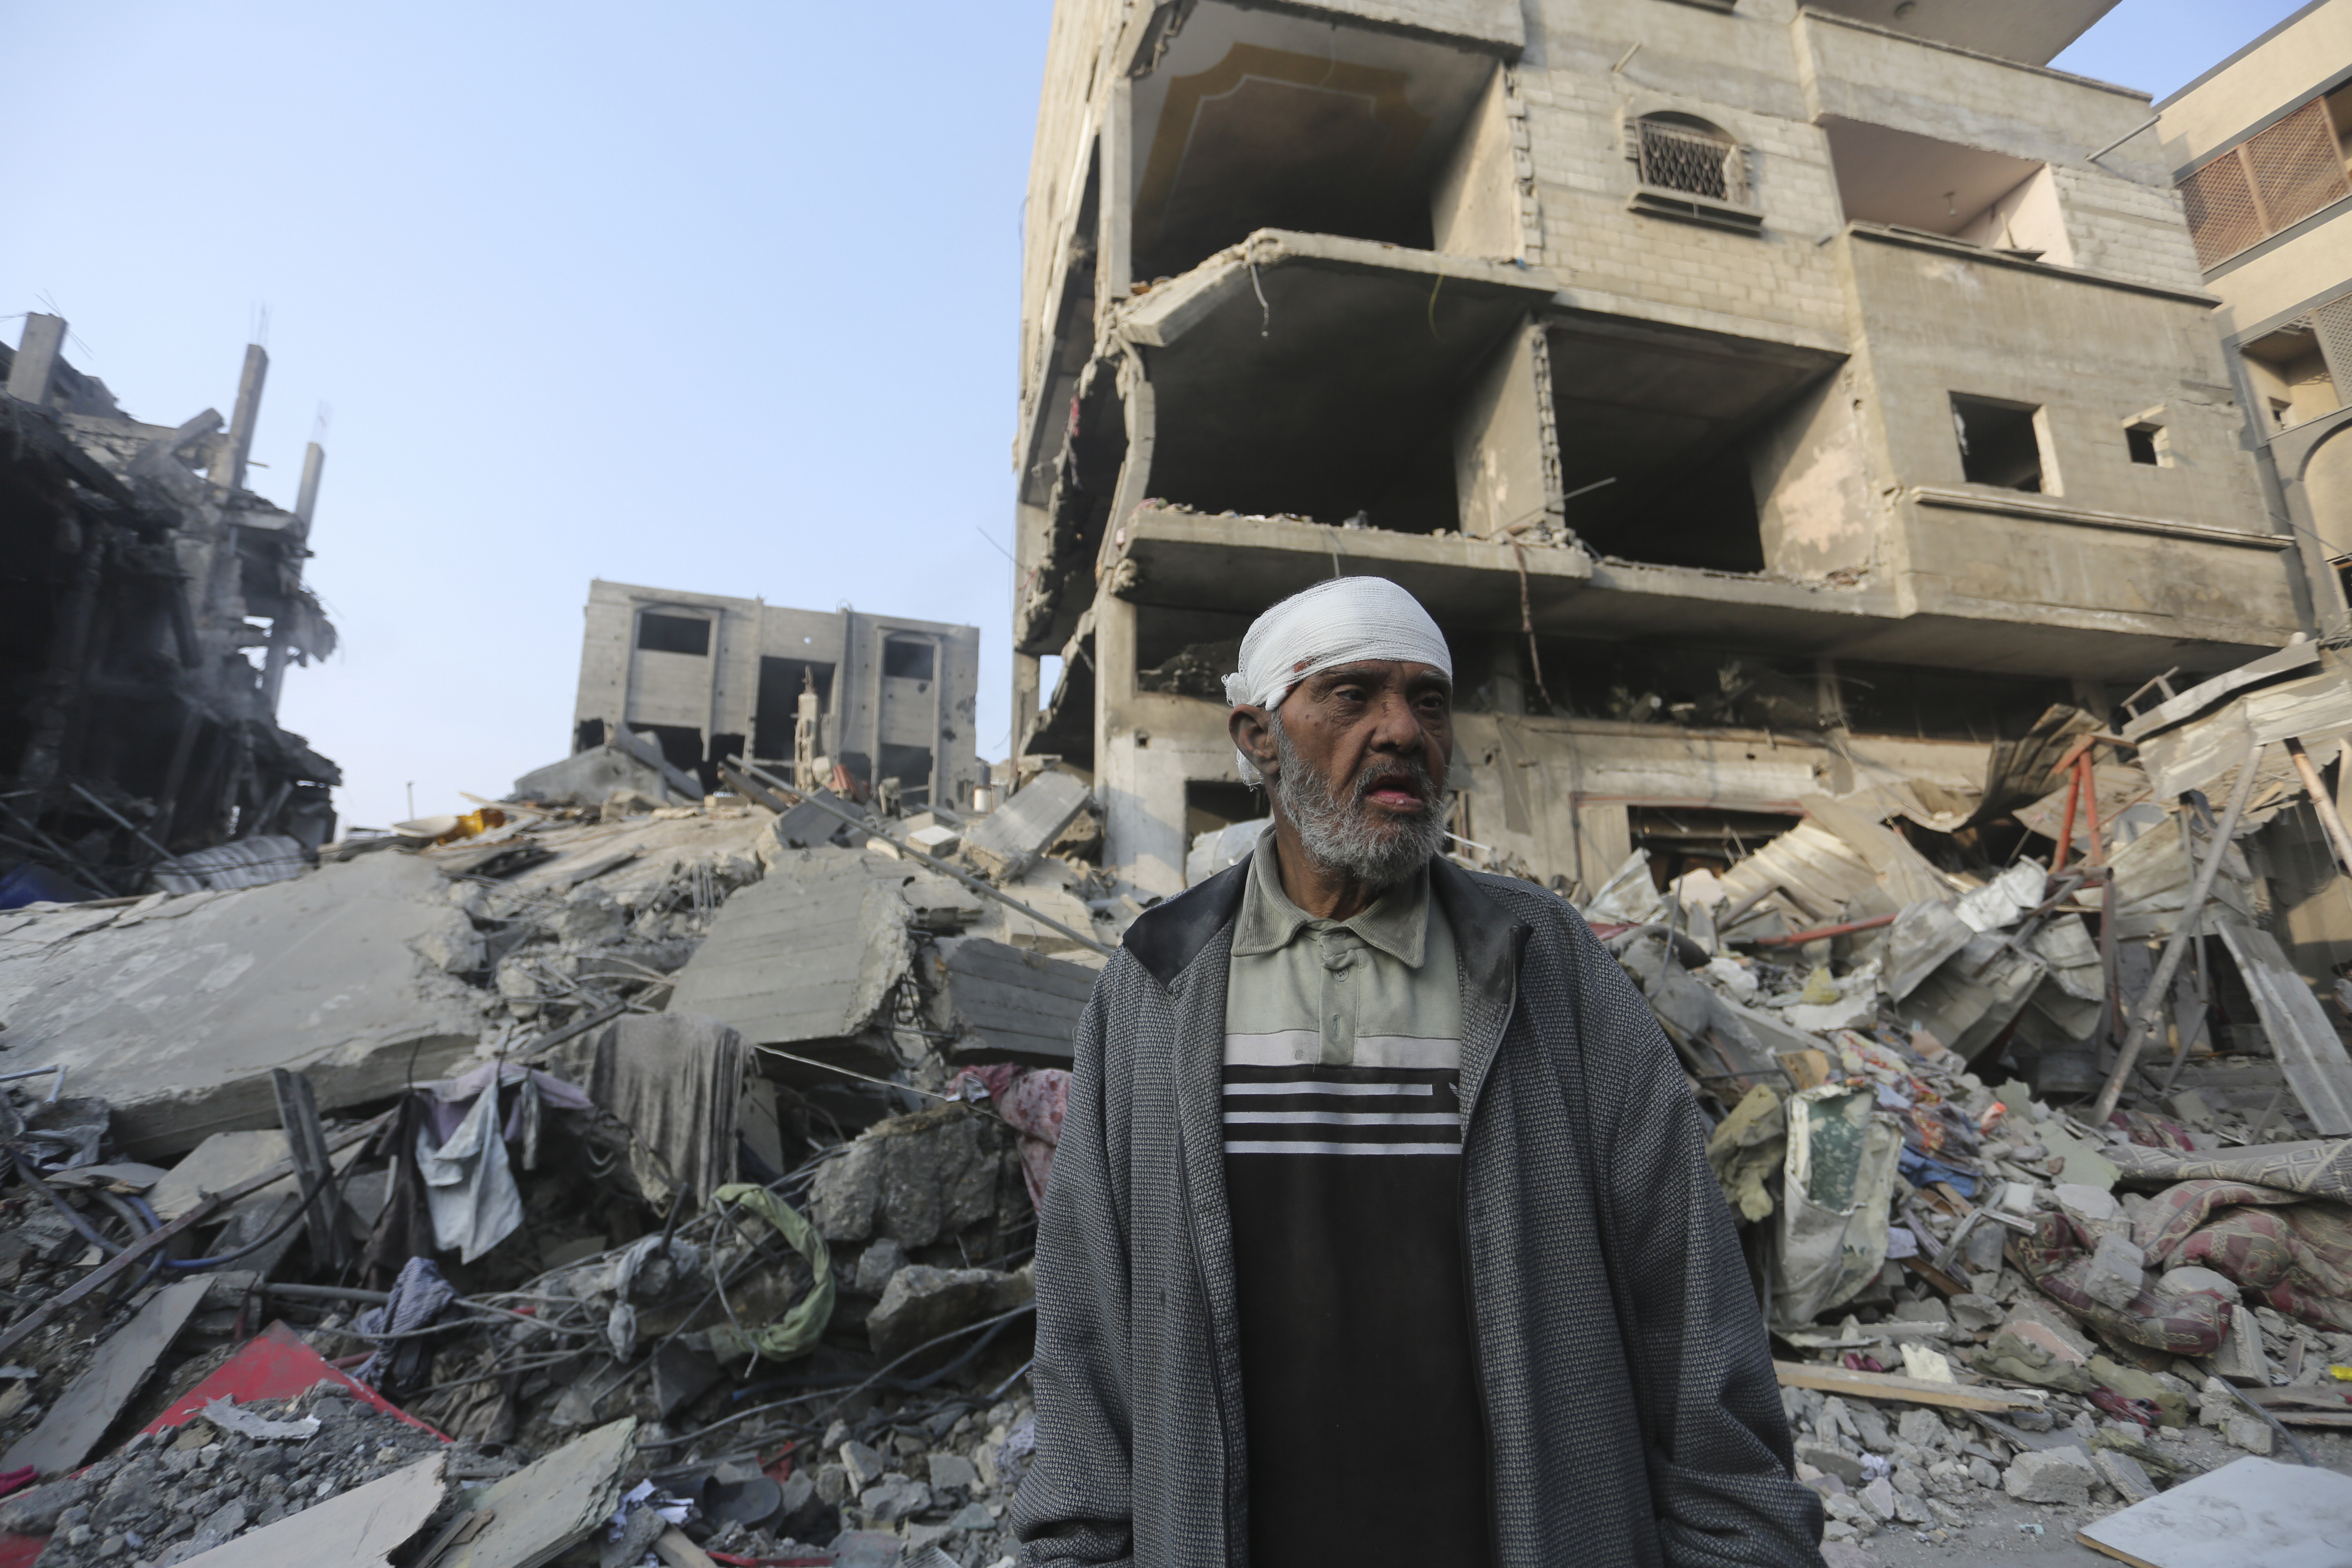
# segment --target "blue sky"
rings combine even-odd
[[[827,609],[841,603],[982,627],[981,747],[1001,757],[1008,732],[1011,472],[1021,209],[1050,9],[1045,0],[972,5],[326,5],[223,1],[201,6],[19,5],[0,26],[13,123],[0,315],[52,309],[72,322],[68,354],[141,418],[168,425],[232,402],[242,350],[266,310],[272,367],[251,483],[289,503],[304,443],[331,407],[311,574],[345,639],[333,662],[289,674],[284,720],[345,768],[344,820],[378,826],[406,812],[447,810],[566,752],[586,584],[594,575]],[[2290,12],[2284,0],[2126,0],[2056,64],[2162,94]]]

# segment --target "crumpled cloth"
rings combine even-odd
[[[783,1315],[762,1328],[740,1330],[730,1321],[709,1330],[710,1350],[722,1361],[752,1354],[778,1361],[789,1360],[815,1347],[830,1321],[835,1302],[835,1285],[826,1242],[810,1221],[766,1188],[749,1183],[722,1185],[713,1195],[714,1205],[737,1205],[764,1218],[808,1263],[814,1274],[811,1289]]]
[[[967,1100],[986,1098],[1000,1118],[1020,1134],[1019,1147],[1025,1184],[1034,1209],[1042,1214],[1055,1152],[1066,1110],[1070,1073],[1059,1068],[1033,1069],[1010,1063],[963,1068],[951,1089],[957,1097]]]
[[[688,1013],[623,1016],[601,1033],[595,1047],[588,1096],[629,1127],[636,1137],[631,1154],[631,1171],[650,1205],[663,1209],[681,1186],[700,1205],[735,1178],[740,1092],[751,1068],[751,1053],[737,1031],[713,1018]]]
[[[456,1298],[457,1293],[430,1258],[413,1257],[404,1264],[391,1289],[389,1303],[366,1309],[353,1322],[352,1329],[357,1335],[405,1334],[430,1325]],[[352,1375],[371,1387],[383,1387],[387,1379],[394,1389],[413,1386],[428,1373],[433,1352],[427,1338],[420,1337],[394,1341],[379,1348]]]
[[[417,1168],[424,1184],[437,1249],[458,1251],[462,1261],[471,1263],[520,1226],[524,1209],[499,1124],[498,1095],[480,1093],[448,1138],[436,1143],[430,1122],[418,1126],[415,1149]]]
[[[1297,683],[1325,670],[1363,660],[1397,660],[1432,665],[1452,679],[1453,668],[1445,637],[1420,602],[1402,586],[1381,576],[1341,576],[1320,583],[1270,607],[1254,622],[1241,642],[1238,671],[1223,678],[1228,702],[1276,709]],[[1250,760],[1237,747],[1234,754],[1245,780],[1257,778]]]

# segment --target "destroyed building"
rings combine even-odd
[[[1408,0],[1139,5],[1061,0],[1051,37],[1027,208],[1017,466],[1016,752],[1087,773],[1104,807],[1105,864],[1155,893],[1180,889],[1196,835],[1264,812],[1234,775],[1217,679],[1255,614],[1334,573],[1385,574],[1413,590],[1448,634],[1456,663],[1462,838],[1588,896],[1637,847],[1670,866],[1723,863],[1794,823],[1801,796],[1881,789],[1914,819],[1948,830],[1983,801],[1990,747],[2061,701],[2102,715],[2156,676],[2193,681],[2312,629],[2314,588],[2288,521],[2268,507],[2196,247],[2144,93],[2052,69],[2046,62],[2110,7],[2098,0],[2031,5]]]
[[[2330,633],[2349,629],[2344,576],[2352,563],[2352,3],[2315,0],[2163,101],[2157,134],[2180,194],[2206,288],[2221,300],[2214,319],[2228,346],[2249,444],[2261,456],[2276,507],[2296,529],[2321,626]],[[2144,461],[2168,466],[2177,461],[2156,433]]]
[[[793,766],[801,698],[807,691],[818,700],[814,752],[827,778],[836,763],[859,792],[892,780],[907,803],[965,807],[984,780],[974,741],[979,633],[973,628],[843,609],[828,613],[768,605],[764,601],[647,588],[596,580],[588,598],[573,731],[575,753],[604,746],[623,731],[655,736],[667,763],[716,790],[718,764],[736,754]]]
[[[67,321],[32,312],[16,348],[0,352],[0,904],[140,892],[191,851],[241,862],[299,858],[333,836],[336,766],[276,721],[286,668],[331,654],[336,634],[303,578],[324,453],[311,442],[290,511],[245,488],[268,359],[260,344],[248,345],[230,419],[210,408],[173,426],[146,424],[122,412],[104,384],[66,360]]]

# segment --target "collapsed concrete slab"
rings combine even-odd
[[[736,893],[719,910],[706,941],[678,974],[667,1011],[702,1014],[734,1027],[753,1047],[783,1047],[799,1055],[872,1071],[873,1066],[897,1067],[888,1030],[892,1000],[913,962],[908,905],[898,891],[908,874],[902,864],[862,852],[803,850],[778,855],[762,880]],[[827,1081],[828,1075],[772,1058],[765,1068],[785,1081]]]
[[[960,1031],[950,1050],[956,1062],[1011,1060],[1033,1065],[1066,1066],[1072,1061],[1074,1034],[1097,977],[1095,970],[981,937],[956,942],[941,961],[949,1004]]]
[[[282,1067],[309,1074],[323,1111],[389,1097],[412,1079],[436,1077],[473,1047],[484,1021],[478,994],[424,954],[462,966],[480,952],[480,942],[436,869],[416,857],[387,853],[325,866],[313,875],[239,891],[155,896],[126,908],[24,915],[0,928],[0,1008],[14,1064],[64,1067],[71,1091],[110,1100],[117,1136],[132,1155],[151,1159],[179,1155],[214,1132],[277,1125],[269,1069]]]

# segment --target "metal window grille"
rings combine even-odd
[[[2266,237],[2250,179],[2237,149],[2190,174],[2179,186],[2200,268],[2208,270]]]
[[[2196,171],[2179,186],[2201,266],[2208,269],[2352,193],[2331,120],[2323,100],[2315,100]]]
[[[2343,406],[2347,401],[2347,391],[2352,388],[2352,294],[2347,294],[2316,308],[2309,320],[2336,393],[2337,406]]]
[[[1720,133],[1650,121],[1637,121],[1640,177],[1644,184],[1744,205],[1749,201],[1742,148]]]

